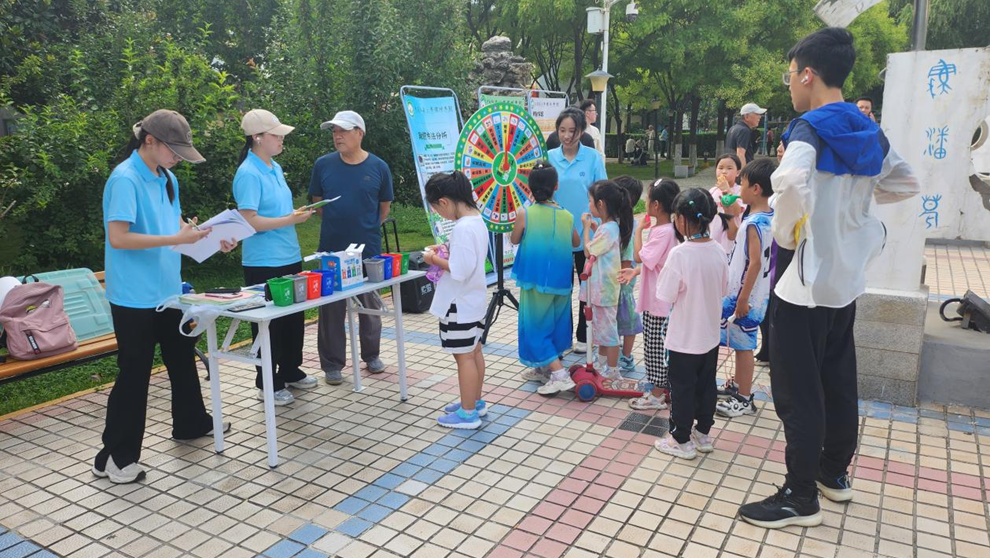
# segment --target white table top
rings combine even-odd
[[[340,291],[335,291],[332,295],[313,299],[283,307],[275,306],[273,302],[267,301],[265,307],[241,312],[222,311],[219,316],[237,319],[242,321],[258,323],[273,320],[327,304],[344,300],[359,295],[375,291],[421,277],[425,276],[426,272],[410,270],[406,273],[381,282],[366,282],[358,286]],[[190,306],[176,302],[175,307],[182,308]],[[245,301],[237,301],[241,304]]]

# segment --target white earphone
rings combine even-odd
[[[801,82],[803,84],[807,84],[808,82],[808,78],[809,77],[806,76],[802,77]]]

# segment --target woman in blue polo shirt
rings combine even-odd
[[[106,423],[102,437],[103,447],[94,459],[93,474],[116,483],[134,482],[146,475],[139,463],[145,424],[150,377],[156,345],[160,346],[171,386],[172,437],[177,440],[189,440],[212,434],[212,419],[205,409],[195,363],[195,338],[182,335],[179,330],[182,313],[174,308],[157,313],[156,308],[168,299],[181,293],[181,257],[171,246],[194,243],[211,232],[181,219],[178,179],[168,170],[182,160],[197,164],[205,160],[193,146],[191,130],[185,118],[175,111],[159,110],[149,115],[133,127],[134,136],[125,151],[130,155],[114,169],[106,184],[103,196],[103,217],[106,237],[105,248],[106,287],[117,340],[119,373],[108,399]],[[221,241],[222,249],[227,253],[236,246],[235,242]]]
[[[294,211],[292,194],[286,183],[281,167],[273,158],[282,152],[284,136],[293,131],[294,127],[282,124],[275,115],[268,111],[256,109],[244,114],[241,124],[246,139],[239,166],[233,181],[233,192],[239,211],[258,233],[243,241],[242,261],[245,283],[251,285],[265,282],[269,279],[302,272],[302,261],[295,226],[312,217],[313,211]],[[274,321],[269,325],[272,359],[275,369],[273,377],[274,405],[289,405],[295,398],[286,387],[309,389],[316,386],[317,380],[301,371],[304,333],[304,314],[300,312]],[[261,368],[257,366],[256,383],[258,400],[264,400]],[[252,333],[255,338],[258,332],[257,325],[252,323]]]
[[[580,139],[587,126],[585,114],[580,108],[568,107],[559,114],[556,121],[556,130],[562,145],[548,152],[548,160],[558,173],[558,189],[554,198],[561,207],[570,212],[574,218],[574,226],[579,238],[583,238],[582,214],[588,211],[588,189],[594,182],[607,179],[603,157],[597,150],[581,144]],[[574,353],[584,353],[587,349],[587,326],[584,311],[585,302],[580,302],[579,306]],[[580,274],[586,265],[583,244],[573,250],[575,273]]]

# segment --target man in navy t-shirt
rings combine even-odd
[[[323,123],[321,129],[332,129],[336,151],[320,157],[314,165],[309,191],[313,201],[341,198],[323,207],[319,251],[330,252],[344,250],[351,244],[365,244],[363,258],[375,257],[381,253],[380,225],[387,217],[393,197],[392,175],[386,162],[361,148],[366,129],[363,118],[354,111],[340,111],[331,120]],[[341,371],[346,361],[346,339],[344,329],[346,301],[320,306],[318,337],[318,352],[327,383],[337,385],[342,383]],[[382,373],[386,368],[379,357],[381,330],[381,317],[359,314],[361,357],[371,373]],[[376,291],[358,296],[365,308],[380,309],[383,305]]]

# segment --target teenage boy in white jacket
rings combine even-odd
[[[858,404],[854,337],[855,299],[865,291],[865,266],[881,252],[888,231],[872,213],[871,203],[892,203],[916,195],[921,188],[909,165],[893,151],[880,128],[843,99],[842,86],[856,61],[851,32],[841,28],[825,28],[803,38],[788,54],[790,69],[783,77],[796,111],[804,113],[782,137],[787,149],[772,179],[777,196],[772,231],[781,253],[776,268],[776,301],[770,326],[770,372],[775,407],[786,436],[786,481],[778,493],[762,501],[743,505],[738,512],[745,521],[767,528],[781,528],[789,525],[816,526],[822,522],[817,490],[833,501],[846,502],[854,498],[847,472],[857,446]]]

